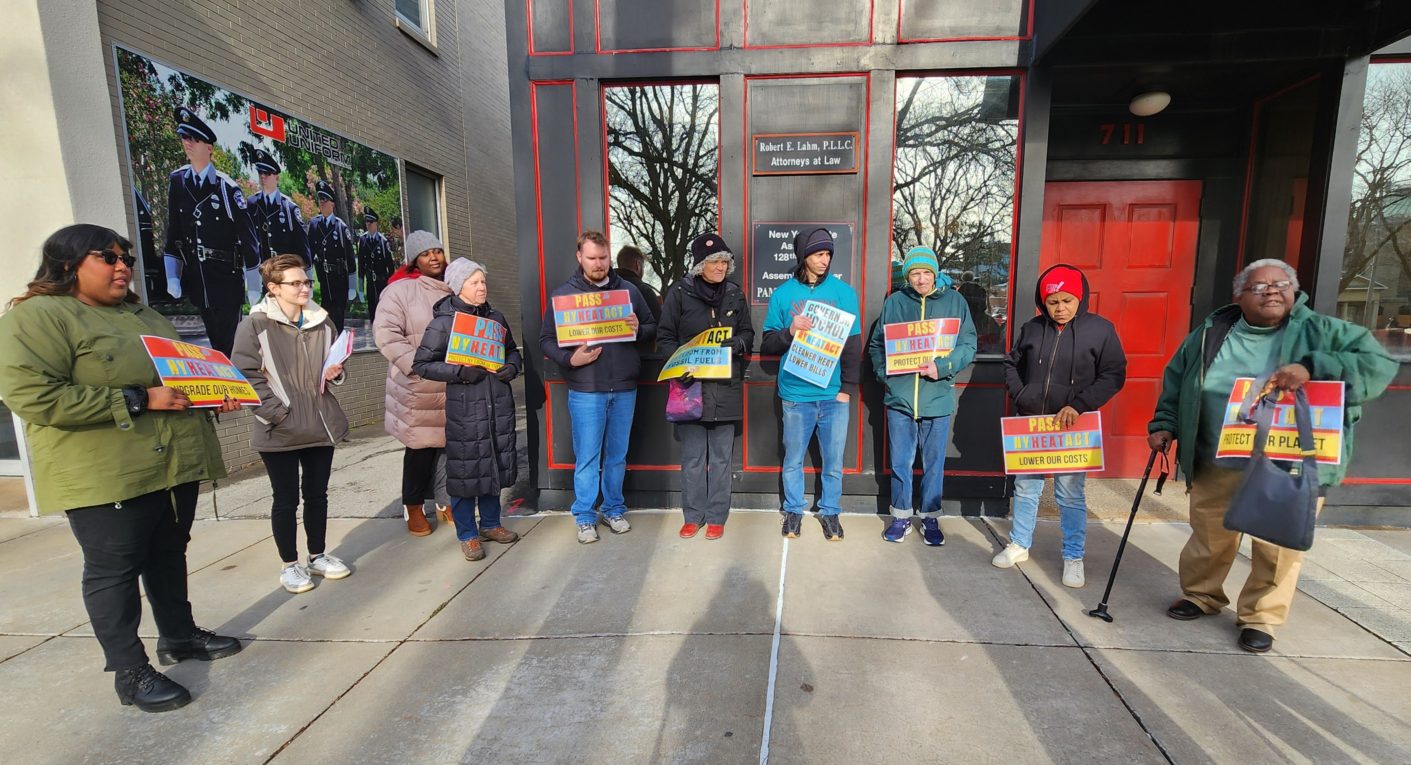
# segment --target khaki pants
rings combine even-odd
[[[1183,597],[1198,605],[1208,614],[1216,613],[1230,603],[1224,592],[1224,582],[1240,546],[1242,534],[1223,528],[1223,517],[1240,482],[1242,472],[1210,466],[1201,466],[1191,484],[1189,513],[1192,534],[1179,556],[1179,576]],[[1273,635],[1273,628],[1286,622],[1302,563],[1302,553],[1252,538],[1252,570],[1239,595],[1237,606],[1237,621],[1240,626],[1256,627]],[[1317,508],[1321,510],[1324,500],[1320,497]]]

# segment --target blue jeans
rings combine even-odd
[[[622,489],[626,466],[626,455],[632,426],[637,390],[609,392],[568,391],[568,406],[575,457],[573,513],[578,524],[594,524],[598,521],[594,508],[601,490],[603,514],[610,517],[621,516],[626,510]]]
[[[835,515],[841,512],[840,500],[841,496],[842,460],[847,433],[849,403],[835,401],[807,402],[794,402],[783,399],[783,441],[785,454],[782,467],[782,479],[784,494],[784,511],[801,515],[806,509],[803,462],[810,442],[816,430],[818,436],[822,461],[822,490],[817,503],[821,515]]]
[[[1060,520],[1063,538],[1063,559],[1068,560],[1082,559],[1084,555],[1086,532],[1086,506],[1084,488],[1086,472],[1053,473],[1056,499],[1060,509]],[[1026,549],[1032,546],[1032,537],[1036,522],[1040,497],[1046,476],[1041,474],[1015,475],[1014,496],[1012,510],[1011,542]]]
[[[919,442],[923,472],[921,482],[921,516],[934,519],[940,515],[944,476],[944,465],[951,422],[951,415],[915,419],[903,412],[888,407],[886,411],[887,419],[889,458],[891,474],[891,516],[900,519],[913,517],[913,469]]]
[[[470,498],[452,497],[451,507],[458,540],[465,541],[477,538],[480,531],[501,527],[501,507],[499,493]],[[477,525],[476,512],[477,503],[479,507],[479,525]]]

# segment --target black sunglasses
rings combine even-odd
[[[113,266],[117,263],[119,259],[130,269],[134,267],[136,262],[136,257],[124,252],[120,253],[112,250],[91,250],[88,254],[99,256],[106,265]]]

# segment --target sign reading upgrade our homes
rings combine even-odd
[[[1307,397],[1317,462],[1324,464],[1337,464],[1341,461],[1342,430],[1344,411],[1344,383],[1340,381],[1309,381],[1303,388]],[[1247,458],[1251,455],[1256,426],[1241,419],[1239,412],[1249,388],[1254,382],[1253,378],[1238,378],[1235,382],[1225,408],[1224,419],[1218,442],[1216,458]],[[1295,399],[1293,394],[1286,392],[1276,401],[1273,419],[1265,449],[1266,456],[1276,460],[1301,461],[1303,457],[1295,417]]]
[[[844,346],[856,318],[853,314],[811,299],[805,303],[801,314],[811,319],[813,323],[811,330],[798,333],[785,356],[780,368],[781,373],[789,372],[814,385],[823,388],[828,386],[839,361]]]
[[[552,298],[557,340],[560,347],[568,347],[593,343],[630,342],[636,340],[636,332],[626,323],[626,317],[633,314],[631,298],[628,290],[608,290],[556,296]]]
[[[825,132],[821,133],[782,133],[753,135],[753,160],[752,171],[754,175],[845,174],[858,172],[858,146],[860,141],[858,132]]]
[[[1011,475],[1098,471],[1104,469],[1104,460],[1100,412],[1092,411],[1081,414],[1070,428],[1059,428],[1052,415],[1012,417],[1001,418],[1002,441],[1006,473]]]
[[[244,406],[259,406],[260,399],[249,382],[224,354],[210,348],[154,336],[142,335],[141,339],[154,364],[163,385],[180,390],[188,396],[193,407],[219,407],[228,396]]]
[[[761,306],[767,305],[774,289],[792,277],[798,265],[793,246],[794,238],[800,233],[821,227],[829,230],[834,239],[834,253],[828,273],[837,275],[849,284],[853,284],[853,224],[849,222],[754,222],[750,257],[751,265],[750,282],[747,287],[752,305]]]

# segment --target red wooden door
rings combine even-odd
[[[1146,430],[1159,392],[1164,367],[1190,329],[1190,303],[1196,257],[1201,187],[1200,181],[1137,181],[1129,182],[1055,182],[1046,184],[1040,259],[1041,270],[1062,261],[1085,272],[1092,292],[1088,309],[1109,319],[1116,327],[1128,360],[1126,387],[1102,410],[1108,468],[1101,477],[1139,477],[1147,459]]]

